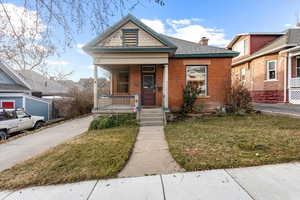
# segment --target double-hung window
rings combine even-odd
[[[299,77],[300,77],[300,57],[297,57],[296,60],[296,76]]]
[[[199,96],[207,96],[207,66],[203,65],[199,65],[201,66],[187,66],[186,73],[186,78],[187,84],[191,84],[199,88],[201,92],[200,92]]]
[[[277,78],[277,64],[276,60],[270,60],[268,61],[267,62],[267,80],[276,80]]]
[[[122,93],[128,93],[129,89],[129,72],[127,71],[121,71],[118,73],[117,88],[117,92]]]

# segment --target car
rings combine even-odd
[[[45,121],[43,116],[33,116],[27,113],[22,109],[11,110],[1,109],[0,107],[0,139],[4,140],[8,138],[11,133],[19,132],[22,131],[30,129],[37,129],[41,127],[45,124]]]

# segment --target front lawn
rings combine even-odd
[[[138,127],[120,127],[116,128],[90,131],[52,149],[36,157],[17,165],[10,169],[4,171],[0,173],[0,190],[9,189],[17,189],[29,186],[43,185],[75,182],[79,181],[103,178],[115,177],[118,173],[125,165],[127,160],[128,160],[134,144],[138,130]]]
[[[171,153],[176,161],[184,168],[189,171],[222,168],[228,168],[278,163],[300,160],[300,119],[287,117],[256,114],[240,116],[233,115],[220,117],[216,116],[208,116],[189,122],[169,123],[165,130],[167,139]]]

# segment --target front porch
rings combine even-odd
[[[128,64],[108,65],[102,64],[104,65],[94,65],[94,104],[93,113],[131,113],[140,111],[142,107],[160,107],[168,111],[168,64]],[[108,95],[99,94],[98,81],[98,66],[106,70],[110,73],[110,94]]]

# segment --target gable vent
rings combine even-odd
[[[123,29],[123,46],[127,47],[138,46],[138,29]]]

